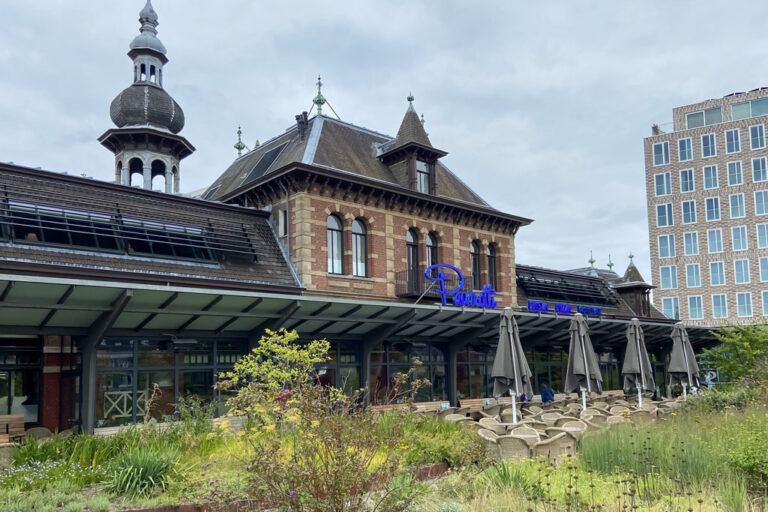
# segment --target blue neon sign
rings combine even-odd
[[[529,301],[527,306],[529,311],[541,313],[551,313],[550,306],[547,302],[533,301]],[[601,316],[603,310],[599,307],[581,306],[577,306],[576,311],[584,315],[593,316]],[[570,304],[554,303],[554,311],[556,314],[567,315],[571,315],[574,313],[573,308]]]
[[[463,274],[457,267],[447,264],[436,264],[428,267],[424,273],[425,277],[430,280],[439,283],[436,291],[441,297],[442,305],[447,305],[449,295],[453,305],[460,306],[466,306],[488,308],[492,309],[499,307],[494,297],[496,290],[489,284],[484,285],[480,294],[469,293],[458,291],[463,288],[465,281]],[[445,273],[446,268],[455,272],[458,279],[456,287],[450,290],[446,288],[446,280],[448,277]],[[433,274],[433,270],[438,271]]]

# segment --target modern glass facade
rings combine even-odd
[[[448,371],[444,345],[417,342],[415,343],[387,343],[379,345],[373,349],[370,358],[370,368],[369,381],[372,403],[379,404],[393,401],[402,401],[403,396],[395,396],[395,379],[398,374],[408,372],[416,360],[420,361],[421,365],[416,365],[410,380],[417,379],[428,379],[432,386],[419,389],[415,397],[416,401],[438,401],[447,400],[447,377]]]
[[[98,346],[96,361],[97,366],[96,421],[98,427],[127,424],[142,420],[146,412],[147,400],[155,393],[155,400],[150,412],[151,416],[159,420],[174,413],[174,408],[180,397],[193,396],[204,400],[225,399],[214,388],[218,374],[231,370],[235,362],[247,352],[246,341],[206,340],[135,339],[111,338],[102,341]]]
[[[0,339],[0,415],[23,415],[26,424],[38,424],[40,420],[42,361],[42,341],[39,337]]]

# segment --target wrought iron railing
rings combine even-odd
[[[425,298],[434,299],[440,298],[440,294],[436,291],[439,289],[439,282],[430,280],[425,277],[423,269],[411,269],[395,273],[395,293],[397,297],[404,298],[418,298],[423,295]],[[454,275],[448,275],[445,280],[446,290],[453,290],[457,284],[458,277]],[[472,291],[472,275],[464,275],[464,286],[459,291],[468,293]]]

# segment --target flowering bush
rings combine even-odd
[[[53,460],[45,461],[35,461],[8,469],[0,473],[0,488],[11,488],[16,487],[23,490],[38,489],[43,490],[56,483],[65,480],[75,483],[81,487],[104,479],[107,473],[101,466],[93,467],[83,467],[75,463]]]

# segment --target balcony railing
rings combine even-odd
[[[440,295],[437,291],[439,284],[437,281],[432,281],[426,278],[423,269],[410,269],[404,271],[396,272],[395,277],[395,292],[397,297],[404,298],[418,298],[422,296],[431,299],[439,299]],[[457,284],[458,277],[454,275],[446,276],[445,286],[449,290],[453,290]],[[472,291],[472,275],[464,275],[465,283],[460,291],[468,293]]]

